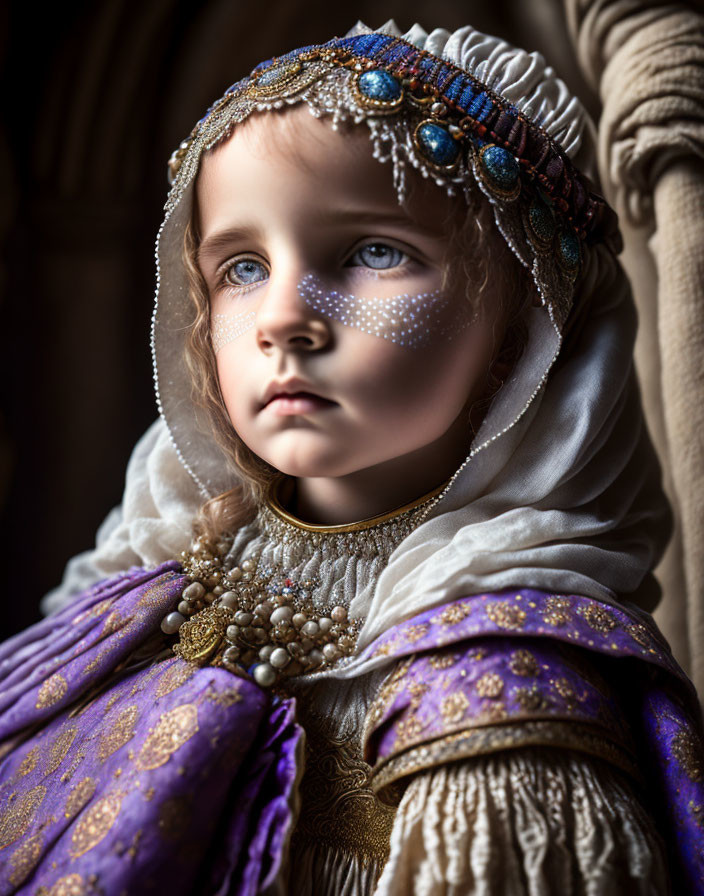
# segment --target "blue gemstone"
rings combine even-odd
[[[401,97],[402,91],[401,85],[396,78],[384,70],[380,69],[372,69],[361,74],[358,80],[358,86],[361,93],[368,98],[376,101],[387,102],[393,102],[397,100]]]
[[[421,151],[433,164],[441,166],[448,166],[454,163],[458,158],[460,151],[459,145],[445,128],[432,122],[423,122],[416,131],[416,138]]]
[[[492,181],[500,190],[511,191],[516,185],[518,181],[520,170],[519,164],[515,157],[508,151],[501,147],[490,144],[481,153],[481,163]]]
[[[580,248],[579,241],[575,233],[571,232],[561,232],[559,239],[559,246],[562,257],[566,265],[571,268],[577,268],[580,262]]]
[[[556,229],[554,217],[551,209],[541,202],[536,201],[530,206],[529,213],[530,223],[533,230],[537,237],[543,242],[549,242],[553,237]]]

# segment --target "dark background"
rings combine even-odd
[[[92,547],[97,526],[121,497],[126,463],[135,441],[157,415],[152,389],[149,329],[154,283],[153,246],[166,194],[166,160],[211,102],[261,60],[293,48],[343,34],[360,18],[374,28],[393,16],[404,31],[417,20],[428,30],[439,25],[452,30],[468,23],[530,49],[539,49],[595,112],[595,101],[577,72],[557,0],[500,0],[409,2],[314,3],[159,0],[60,3],[41,8],[13,0],[2,7],[2,125],[0,130],[1,354],[2,405],[0,409],[0,509],[2,513],[2,637],[38,619],[40,596],[59,583],[65,563],[75,553]]]

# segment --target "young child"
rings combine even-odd
[[[123,506],[105,522],[96,551],[72,562],[64,590],[91,585],[81,596],[54,595],[54,614],[0,648],[0,893],[404,894],[697,893],[704,882],[702,731],[696,695],[648,613],[659,598],[652,572],[669,534],[669,516],[639,402],[631,355],[636,315],[615,253],[620,244],[613,214],[589,183],[591,136],[582,108],[542,60],[471,29],[400,34],[358,26],[347,37],[263,63],[214,105],[171,159],[173,183],[157,248],[160,274],[152,334],[160,418],[134,450]]]

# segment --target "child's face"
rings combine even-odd
[[[282,114],[257,115],[203,161],[197,185],[200,243],[198,261],[209,291],[218,374],[225,404],[234,429],[253,452],[284,473],[305,479],[336,478],[361,473],[370,476],[411,475],[414,464],[438,471],[434,483],[449,475],[467,453],[470,440],[467,409],[484,392],[488,368],[502,332],[492,308],[471,320],[464,284],[442,291],[449,221],[464,211],[463,204],[409,171],[414,190],[405,208],[398,205],[389,167],[375,160],[365,127],[337,133],[301,105]]]

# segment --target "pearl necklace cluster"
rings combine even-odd
[[[272,566],[261,568],[257,557],[244,560],[241,565],[229,567],[222,559],[230,546],[223,542],[214,550],[200,540],[180,557],[184,571],[191,581],[183,591],[177,610],[168,614],[161,624],[165,634],[179,634],[179,642],[173,646],[174,652],[188,662],[221,666],[237,673],[247,671],[261,687],[271,687],[283,678],[323,670],[354,651],[360,623],[348,620],[347,608],[337,605],[327,610],[312,607],[311,595],[317,584],[312,580],[296,583]]]

